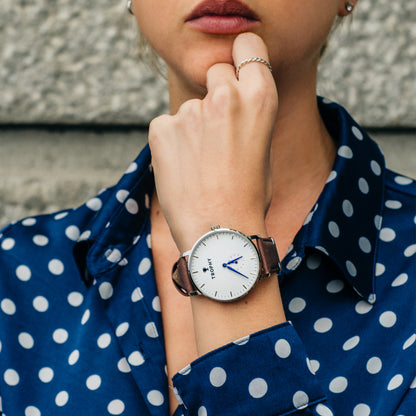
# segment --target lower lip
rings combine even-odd
[[[187,24],[193,28],[201,31],[206,33],[217,34],[232,34],[239,33],[251,30],[258,26],[259,21],[251,19],[246,18],[241,16],[207,16],[209,15],[187,21]]]

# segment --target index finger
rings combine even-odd
[[[270,69],[266,63],[264,62],[255,61],[255,59],[263,60],[268,63],[268,53],[267,48],[263,40],[257,35],[249,32],[238,35],[234,41],[233,48],[233,58],[235,67],[237,72],[238,67],[248,59],[252,59],[253,61],[246,63],[240,67],[239,80],[243,81],[252,79],[255,77],[260,75],[270,77],[272,78]]]

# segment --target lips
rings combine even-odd
[[[252,20],[259,20],[258,17],[253,10],[243,3],[237,0],[205,0],[197,5],[192,11],[185,21],[193,20],[205,16],[238,16]]]
[[[237,33],[253,29],[259,23],[259,19],[255,12],[239,0],[204,0],[196,6],[186,18],[185,21],[192,27],[196,29],[207,33],[222,34],[228,34]]]

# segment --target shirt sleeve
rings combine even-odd
[[[320,403],[326,400],[325,394],[311,368],[304,346],[291,323],[287,322],[234,341],[199,358],[176,374],[173,378],[174,389],[184,414],[203,416],[251,415],[256,414],[264,416],[295,414],[317,414],[316,406],[326,406]]]

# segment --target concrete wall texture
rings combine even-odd
[[[145,124],[157,114],[166,109],[166,94],[163,81],[152,75],[137,59],[135,22],[125,9],[126,0],[103,0],[87,3],[82,0],[0,0],[0,123],[42,123]],[[348,107],[359,122],[367,126],[416,126],[416,2],[412,0],[361,0],[353,14],[353,24],[346,23],[334,34],[327,56],[322,62],[319,92]]]
[[[146,126],[153,117],[167,110],[166,83],[138,60],[136,26],[125,7],[126,0],[101,0],[93,3],[80,0],[0,0],[0,226],[23,217],[75,206],[93,196],[102,188],[114,184],[146,141],[146,129],[139,130],[137,126]],[[351,23],[346,21],[332,37],[328,51],[321,64],[318,92],[346,106],[354,117],[364,126],[378,129],[375,137],[385,152],[388,166],[410,176],[416,175],[416,0],[360,0]],[[36,125],[60,125],[59,129],[35,129]],[[96,130],[83,130],[78,127],[86,124],[95,126]],[[102,130],[104,126],[113,126],[112,130]],[[131,130],[116,129],[129,125]],[[62,125],[69,125],[72,129],[66,130]],[[391,131],[406,128],[405,132]]]

